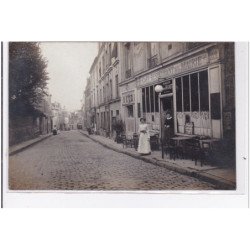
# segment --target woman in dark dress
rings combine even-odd
[[[171,112],[172,111],[167,110],[165,116],[163,127],[163,143],[164,141],[165,145],[169,145],[170,141],[170,140],[174,135],[174,125],[173,118]]]

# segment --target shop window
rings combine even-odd
[[[155,95],[155,112],[159,112],[159,102],[158,97],[159,99],[159,93],[158,93],[154,91]]]
[[[151,112],[150,109],[150,102],[149,93],[149,89],[147,86],[146,91],[146,108],[147,112]]]
[[[146,92],[146,88],[143,88],[142,91],[142,103],[143,113],[146,113],[146,107],[145,100]]]
[[[194,111],[199,111],[199,92],[198,88],[199,90],[198,81],[198,74],[196,73],[190,76],[191,93],[191,111],[196,112]]]
[[[200,110],[203,111],[208,111],[209,109],[209,103],[208,86],[208,75],[207,71],[201,71],[203,72],[199,72],[200,91]]]
[[[127,105],[128,117],[134,117],[133,110],[133,105],[129,105],[128,107]]]
[[[142,109],[143,113],[150,113],[159,112],[159,103],[158,96],[159,94],[155,92],[154,88],[155,86],[153,85],[149,87],[142,88]]]
[[[185,76],[183,78],[183,101],[184,111],[190,111],[190,95],[189,80],[189,75]]]
[[[104,118],[104,122],[103,127],[105,130],[106,120],[106,112],[103,112]]]
[[[155,93],[153,85],[149,87],[150,91],[150,110],[151,112],[155,112],[154,103],[154,91]]]
[[[187,112],[191,111],[194,112],[205,111],[209,111],[209,104],[208,75],[207,71],[201,71],[201,72],[188,75],[178,78],[176,78],[176,106],[177,112],[183,112],[187,111]]]
[[[177,78],[176,81],[176,104],[177,112],[182,112],[182,83],[181,78]]]
[[[137,104],[138,118],[142,117],[141,116],[141,105],[142,104],[138,103]]]

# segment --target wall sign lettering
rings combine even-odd
[[[164,68],[150,74],[141,77],[137,79],[137,82],[138,86],[141,86],[148,83],[158,81],[159,78],[165,77],[175,76],[173,75],[177,74],[200,67],[208,65],[209,60],[208,57],[208,53],[204,53],[200,55],[183,61],[175,64],[171,66]]]
[[[134,91],[128,91],[130,92],[122,93],[122,104],[125,105],[134,104],[135,100],[135,95]]]

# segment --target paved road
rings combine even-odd
[[[131,157],[120,153],[115,152],[102,146],[81,134],[77,131],[66,131],[59,134],[60,135],[53,136],[39,143],[28,149],[10,157],[9,166],[9,171],[10,189],[27,190],[194,190],[207,190],[216,188],[213,185],[166,169]]]

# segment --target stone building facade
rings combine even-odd
[[[51,99],[51,95],[48,94],[43,97],[41,101],[37,104],[34,110],[28,114],[23,116],[19,116],[13,117],[9,120],[9,145],[13,145],[36,137],[43,134],[49,134],[52,130],[53,119]]]
[[[91,114],[91,118],[88,118],[88,120],[98,133],[104,136],[113,137],[114,133],[112,126],[113,122],[120,116],[120,95],[119,91],[120,73],[119,54],[119,50],[120,44],[112,42],[105,42],[103,43],[99,43],[99,47],[98,54],[94,60],[89,72],[90,75],[85,92],[85,113]]]
[[[145,117],[150,129],[156,133],[161,131],[162,120],[160,116],[164,115],[168,109],[174,116],[174,134],[179,135],[202,135],[220,139],[225,138],[234,139],[235,131],[235,83],[234,60],[234,43],[201,42],[133,42],[111,43],[100,43],[99,52],[90,70],[93,104],[96,109],[96,115],[97,131],[111,131],[111,121],[117,111],[125,123],[127,136],[137,132],[140,118]],[[160,94],[155,91],[155,85],[162,85],[164,90]],[[112,52],[115,46],[117,47],[117,56],[113,56]],[[101,132],[101,134],[108,136],[110,134]]]

